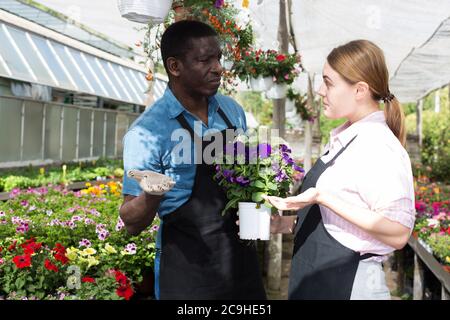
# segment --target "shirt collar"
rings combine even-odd
[[[187,111],[184,107],[178,100],[174,95],[168,85],[164,93],[163,98],[167,103],[168,107],[168,114],[170,119],[176,118],[179,115],[184,112],[189,113],[191,112]],[[208,115],[211,115],[218,111],[219,105],[219,104],[215,96],[210,96],[212,97],[208,97]]]
[[[330,133],[330,142],[333,143],[336,139],[340,144],[342,148],[347,145],[353,137],[357,135],[367,124],[374,123],[384,123],[386,122],[385,118],[384,111],[377,111],[370,114],[356,122],[352,124],[348,121],[342,125],[334,129]]]

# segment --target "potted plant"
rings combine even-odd
[[[158,24],[163,22],[167,16],[172,5],[172,0],[165,0],[161,1],[155,0],[118,0],[118,5],[121,16],[129,20],[140,23],[149,24]]]
[[[269,240],[270,234],[270,216],[272,208],[269,204],[264,202],[263,195],[269,195],[285,197],[289,192],[291,185],[296,179],[300,179],[304,171],[301,167],[297,166],[291,156],[291,150],[285,143],[273,144],[262,142],[243,136],[238,136],[234,143],[226,146],[224,153],[215,159],[216,171],[214,178],[226,191],[228,202],[223,211],[225,215],[229,209],[235,208],[239,210],[240,239],[254,239]]]
[[[291,84],[294,80],[299,74],[301,69],[300,64],[300,56],[296,54],[284,54],[277,52],[273,50],[268,50],[266,56],[266,60],[273,78],[274,85],[272,86],[271,90],[267,92],[267,97],[273,99],[281,99],[286,97],[287,91],[287,85]]]

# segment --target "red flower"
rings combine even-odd
[[[42,243],[38,243],[34,242],[34,239],[31,239],[30,240],[28,240],[23,244],[20,246],[24,249],[24,253],[26,254],[30,254],[30,255],[34,253],[40,249],[42,245]]]
[[[52,263],[49,259],[46,259],[44,265],[46,269],[51,271],[58,272],[58,270],[57,266]]]
[[[17,240],[14,240],[14,241],[8,248],[9,251],[12,251],[16,249],[16,246]]]
[[[115,277],[117,282],[122,286],[126,286],[128,284],[128,280],[126,276],[123,273],[119,271],[115,271]]]
[[[122,297],[126,300],[128,300],[132,297],[134,293],[132,288],[130,287],[132,286],[121,286],[117,289],[116,290],[116,294],[121,297]]]
[[[13,262],[16,264],[17,268],[21,268],[30,267],[31,265],[31,256],[29,255],[23,255],[21,256],[16,256],[13,258]]]
[[[88,282],[89,283],[95,283],[95,279],[91,277],[88,276],[84,276],[86,277],[83,277],[81,281],[84,283]]]
[[[68,258],[64,255],[66,254],[56,253],[55,252],[54,257],[57,261],[59,261],[64,265],[68,263]]]
[[[53,254],[55,259],[58,261],[60,261],[63,265],[67,264],[68,260],[68,259],[65,254],[66,253],[66,249],[59,243],[56,243],[55,248],[51,249],[56,253]]]
[[[276,60],[279,62],[281,62],[285,60],[286,58],[286,56],[282,54],[278,54],[276,57]]]

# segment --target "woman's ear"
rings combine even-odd
[[[177,59],[173,57],[169,57],[167,60],[167,65],[168,71],[172,76],[177,77],[180,75],[180,64],[181,64],[180,60]]]
[[[356,99],[359,100],[365,99],[368,96],[366,95],[370,95],[370,88],[368,84],[365,82],[361,81],[357,83],[356,84]]]

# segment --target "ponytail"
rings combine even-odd
[[[385,101],[385,106],[384,111],[387,124],[396,137],[397,137],[401,144],[405,147],[406,143],[406,135],[405,120],[405,116],[402,107],[397,98],[393,97],[390,101]]]

